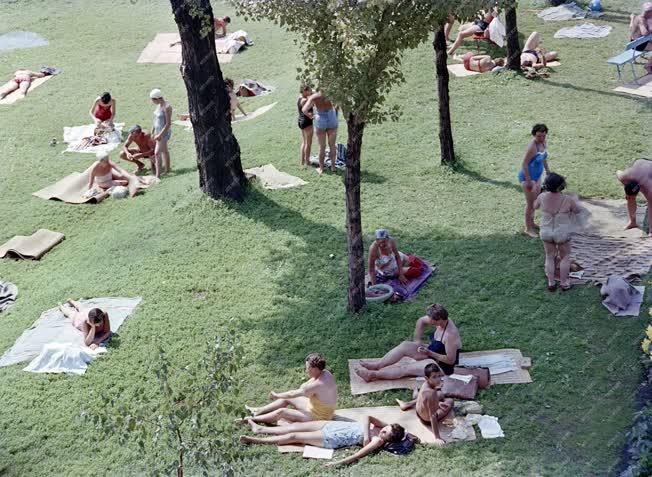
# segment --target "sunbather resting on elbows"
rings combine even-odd
[[[404,377],[423,376],[425,364],[434,360],[445,374],[450,376],[454,371],[454,367],[459,361],[459,354],[461,347],[461,340],[459,332],[454,322],[448,318],[448,312],[441,304],[433,304],[427,310],[425,315],[417,320],[413,341],[405,341],[388,352],[380,361],[360,361],[361,367],[355,370],[358,375],[366,381],[399,379]],[[425,329],[428,325],[436,327],[429,346],[423,345],[422,340]],[[396,364],[404,357],[414,358],[415,362],[407,364]]]
[[[245,418],[241,422],[251,421],[258,423],[275,423],[281,419],[293,422],[303,422],[321,420],[329,420],[334,416],[337,400],[337,389],[335,380],[332,374],[325,369],[326,361],[318,354],[314,353],[307,356],[305,363],[305,371],[311,378],[297,389],[281,393],[270,392],[270,397],[275,400],[260,408],[245,406],[253,415]],[[290,410],[289,406],[295,408]]]
[[[70,299],[68,299],[65,305],[59,307],[64,316],[72,320],[72,325],[83,333],[84,337],[84,343],[92,349],[98,348],[101,344],[109,339],[111,335],[110,323],[108,313],[98,308],[93,308],[89,310],[82,309],[81,304]]]

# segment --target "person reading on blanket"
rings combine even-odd
[[[499,58],[494,61],[490,55],[475,55],[470,51],[463,56],[463,64],[465,69],[469,71],[473,71],[481,73],[491,71],[497,67],[504,66],[505,62],[504,58]]]
[[[83,333],[84,337],[84,343],[92,349],[96,349],[109,339],[112,335],[108,313],[98,308],[86,309],[81,308],[81,303],[68,299],[65,305],[58,307],[64,316],[72,320],[72,325]]]
[[[245,407],[253,414],[240,421],[244,422],[250,420],[254,422],[275,423],[281,419],[294,422],[321,421],[331,420],[335,413],[337,398],[337,388],[334,376],[326,369],[326,362],[322,356],[316,353],[308,354],[305,363],[305,370],[310,379],[301,385],[298,389],[280,393],[271,392],[270,397],[275,400],[261,408]]]
[[[630,229],[638,227],[636,215],[637,206],[636,199],[640,190],[648,203],[647,211],[648,217],[648,224],[652,224],[652,209],[649,205],[652,198],[652,161],[645,159],[639,159],[634,162],[631,167],[623,171],[617,171],[617,178],[623,184],[627,202],[627,209],[629,218],[629,222],[624,229]],[[646,230],[648,237],[652,238],[652,231]]]
[[[424,424],[429,425],[436,439],[435,443],[441,447],[443,447],[445,443],[441,437],[439,429],[439,422],[445,419],[453,408],[454,402],[452,398],[446,398],[439,390],[442,384],[441,381],[443,374],[439,366],[434,363],[430,363],[425,366],[424,371],[425,381],[418,392],[417,398],[407,403],[397,399],[398,404],[404,412],[416,406],[416,412],[418,417]]]
[[[13,78],[0,87],[0,100],[4,99],[4,98],[18,89],[23,96],[26,95],[31,85],[33,79],[40,78],[51,75],[51,70],[47,68],[43,68],[41,71],[37,72],[25,69],[17,70],[14,74]]]
[[[498,14],[497,10],[495,8],[487,12],[479,12],[477,17],[473,23],[467,23],[461,25],[454,43],[450,47],[447,54],[450,56],[458,49],[466,38],[471,37],[476,34],[482,34],[487,39],[489,34],[488,26]],[[449,16],[449,22],[451,19]]]
[[[322,91],[318,91],[308,97],[302,108],[304,115],[310,119],[314,120],[314,126],[318,140],[319,148],[319,163],[318,172],[320,175],[323,173],[325,157],[326,144],[328,141],[331,163],[331,172],[335,172],[336,146],[338,122],[338,108],[326,97]],[[316,107],[316,113],[313,111]]]
[[[432,304],[426,311],[426,315],[417,320],[413,340],[403,342],[391,350],[381,360],[374,360],[360,361],[361,367],[356,369],[356,373],[366,381],[399,379],[404,377],[423,376],[424,366],[430,362],[436,362],[443,372],[447,375],[453,374],[455,365],[459,363],[459,355],[462,343],[459,331],[454,322],[448,318],[448,311],[440,304]],[[425,346],[422,339],[426,326],[436,326],[429,345]],[[404,357],[413,358],[415,362],[404,364],[396,364]]]
[[[287,425],[271,427],[261,426],[250,420],[248,422],[254,434],[268,434],[274,437],[262,437],[240,436],[240,443],[244,444],[295,445],[307,445],[329,449],[337,449],[356,446],[364,447],[351,456],[328,464],[328,466],[335,466],[355,462],[380,449],[386,449],[391,452],[393,447],[407,440],[405,447],[411,450],[419,441],[417,437],[407,433],[401,425],[397,424],[389,425],[373,416],[365,416],[364,423],[345,421],[317,421],[294,423]]]
[[[93,196],[98,192],[105,191],[116,186],[127,186],[129,182],[129,174],[123,169],[112,161],[107,153],[100,153],[96,156],[97,160],[92,167],[89,179],[87,195]]]
[[[652,31],[652,2],[646,2],[642,4],[641,10],[641,14],[636,16],[632,14],[630,17],[630,40],[633,41],[641,37],[649,35]],[[636,51],[652,51],[652,41],[648,41],[636,47]],[[647,73],[652,75],[652,55],[651,55],[648,62],[645,66]]]
[[[236,118],[236,108],[239,109],[244,116],[247,116],[247,114],[242,107],[235,92],[234,87],[234,81],[228,77],[224,80],[229,97],[230,103],[230,114],[232,122]]]
[[[563,292],[571,288],[569,276],[571,257],[571,239],[576,228],[585,223],[589,213],[587,209],[581,206],[577,197],[562,193],[566,186],[564,177],[552,172],[545,179],[543,187],[544,192],[537,197],[533,208],[541,210],[541,216],[540,237],[544,244],[545,258],[545,272],[548,282],[548,291],[554,292],[557,287],[555,279],[556,257],[560,258],[559,273],[560,285]]]
[[[375,231],[375,241],[370,245],[368,261],[369,277],[371,285],[375,285],[379,279],[385,279],[398,278],[402,285],[408,283],[408,279],[417,277],[422,273],[424,265],[420,259],[412,255],[408,255],[398,251],[395,240],[391,237],[386,229],[380,229]]]
[[[109,92],[104,92],[101,96],[97,97],[92,106],[89,112],[89,114],[97,127],[102,123],[113,126],[116,110],[116,101]]]
[[[533,32],[528,38],[524,46],[520,59],[522,68],[530,68],[539,69],[547,66],[547,62],[554,61],[559,57],[556,51],[544,52],[539,46],[542,42],[540,34],[537,32]]]
[[[155,159],[154,152],[156,143],[150,134],[146,133],[139,125],[135,125],[129,130],[129,134],[120,154],[120,159],[136,164],[138,172],[142,171],[145,167],[141,159],[149,159],[151,163],[151,169],[155,171]],[[137,148],[130,148],[131,144],[136,144]]]

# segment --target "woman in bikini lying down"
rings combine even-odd
[[[20,90],[21,94],[25,97],[31,85],[33,79],[42,78],[51,74],[45,68],[43,71],[37,72],[25,69],[15,71],[13,79],[12,79],[0,87],[0,101],[16,90]]]
[[[293,444],[308,445],[330,449],[336,449],[357,446],[364,446],[359,451],[347,458],[327,464],[327,466],[335,466],[354,462],[380,449],[391,451],[392,445],[398,445],[406,440],[411,440],[410,447],[419,442],[418,438],[407,433],[401,425],[397,424],[389,425],[371,416],[366,416],[363,424],[358,422],[340,421],[317,421],[294,423],[283,426],[268,427],[259,425],[250,420],[248,422],[254,434],[269,434],[273,437],[263,437],[241,436],[239,441],[243,444],[260,444],[283,445]]]
[[[98,308],[87,309],[83,309],[80,303],[72,300],[68,299],[65,305],[58,307],[64,316],[72,320],[72,325],[84,334],[84,343],[92,349],[98,348],[101,344],[109,339],[112,333],[111,331],[108,313]]]

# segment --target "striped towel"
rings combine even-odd
[[[18,289],[14,284],[0,281],[0,312],[1,312],[9,308],[15,301],[18,293]]]

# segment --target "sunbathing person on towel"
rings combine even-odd
[[[366,416],[364,424],[346,421],[317,421],[297,423],[281,426],[270,427],[257,425],[252,420],[248,421],[254,434],[269,434],[275,437],[259,437],[241,436],[239,441],[243,444],[258,444],[287,445],[291,444],[308,445],[329,449],[336,449],[357,446],[363,446],[363,448],[351,456],[341,460],[328,463],[327,466],[335,466],[354,462],[380,449],[388,449],[391,444],[397,444],[407,439],[411,440],[411,447],[419,442],[418,438],[407,433],[401,425],[397,424],[388,425],[382,421],[371,416]]]
[[[66,304],[59,306],[60,311],[68,318],[72,319],[72,325],[84,334],[84,343],[92,349],[98,348],[101,344],[109,339],[112,335],[108,313],[98,308],[93,308],[89,310],[82,309],[81,304],[68,298]]]
[[[375,232],[376,239],[371,245],[369,250],[368,265],[370,282],[374,286],[379,278],[393,278],[397,277],[402,284],[406,284],[409,278],[413,278],[417,277],[422,273],[424,265],[420,259],[412,255],[407,255],[398,251],[396,243],[394,239],[390,237],[386,229],[380,229]]]
[[[11,93],[18,90],[25,96],[30,88],[33,79],[42,78],[51,74],[45,70],[39,72],[35,72],[30,70],[22,69],[23,70],[18,70],[14,73],[14,77],[4,85],[0,86],[0,101]]]
[[[154,152],[156,143],[151,135],[142,130],[141,125],[134,125],[129,131],[128,137],[119,156],[123,160],[137,164],[137,172],[142,171],[145,166],[139,159],[150,159],[152,171],[155,171],[155,157]],[[128,147],[133,143],[138,147],[136,148],[132,148]]]
[[[544,52],[539,46],[542,41],[539,32],[533,32],[526,41],[520,59],[522,67],[529,67],[539,69],[547,66],[547,62],[553,61],[558,58],[558,53],[554,51],[548,52]]]
[[[413,341],[405,341],[391,350],[379,361],[360,361],[361,368],[356,368],[356,373],[366,381],[399,379],[404,377],[419,376],[424,376],[424,366],[429,362],[435,361],[446,375],[453,374],[455,365],[459,363],[459,355],[461,347],[461,337],[455,324],[449,319],[447,310],[441,304],[432,304],[426,311],[426,315],[417,320]],[[430,345],[426,347],[422,342],[424,330],[428,325],[435,326]],[[395,365],[404,357],[413,358],[416,362],[403,365]]]
[[[333,376],[326,368],[326,362],[322,356],[314,352],[306,357],[305,370],[310,378],[297,389],[281,393],[270,392],[270,396],[274,401],[260,408],[245,406],[253,415],[245,418],[239,422],[249,421],[267,423],[275,423],[281,419],[294,422],[321,421],[331,420],[335,413],[337,398],[337,386]],[[295,409],[288,409],[289,405]]]
[[[481,73],[491,71],[495,68],[500,66],[504,66],[505,62],[504,58],[499,58],[494,61],[490,55],[475,55],[470,51],[463,56],[463,64],[465,69],[469,71],[473,71]]]
[[[97,127],[102,123],[113,126],[116,110],[116,100],[112,98],[110,93],[104,92],[101,96],[97,97],[92,106],[89,112],[89,114]]]
[[[115,186],[127,186],[129,183],[129,174],[123,169],[109,159],[109,155],[106,153],[99,153],[91,171],[89,179],[88,190],[92,191],[95,186],[103,190],[107,190]]]
[[[652,225],[652,209],[649,205],[652,198],[652,161],[644,159],[639,159],[634,162],[631,167],[623,171],[617,171],[618,180],[623,184],[626,196],[629,222],[624,229],[637,228],[636,210],[637,210],[636,198],[639,191],[643,193],[648,203],[647,211],[648,213],[648,223]],[[648,236],[652,239],[652,231],[648,231]]]
[[[443,447],[445,443],[441,437],[439,430],[439,422],[445,419],[453,408],[454,402],[452,398],[447,398],[439,391],[443,374],[439,366],[434,363],[430,363],[425,366],[424,371],[425,381],[418,392],[417,398],[408,402],[404,402],[397,399],[398,404],[404,412],[415,406],[417,415],[425,424],[430,426],[436,439],[435,443],[441,447]]]

